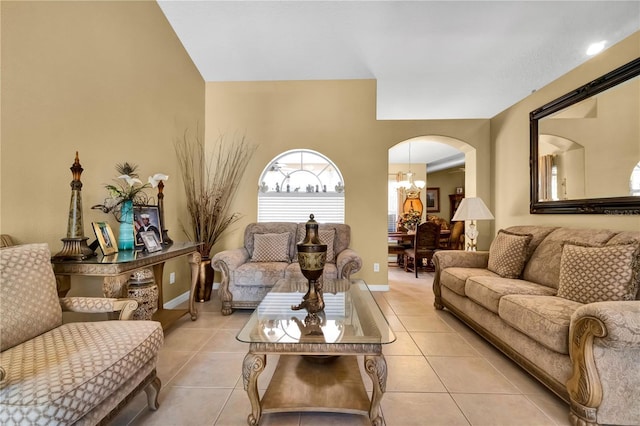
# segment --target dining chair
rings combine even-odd
[[[464,231],[464,221],[453,222],[451,229],[448,234],[442,235],[441,233],[440,244],[440,248],[447,250],[459,250],[463,245],[461,239],[461,237]]]
[[[425,267],[427,271],[435,271],[432,261],[433,255],[439,247],[440,239],[440,225],[432,222],[424,222],[417,226],[413,247],[404,251],[404,268],[406,272],[415,271],[416,279],[418,276],[418,268]]]
[[[448,249],[455,250],[459,250],[464,247],[463,243],[462,238],[464,231],[464,221],[458,221],[453,224],[449,238]]]

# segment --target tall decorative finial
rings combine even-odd
[[[157,187],[158,191],[157,197],[158,203],[159,213],[161,225],[162,241],[163,245],[169,245],[173,244],[173,240],[168,236],[168,231],[165,227],[164,206],[164,192],[163,194],[164,185],[163,180],[159,180]]]
[[[77,260],[81,260],[89,257],[95,255],[94,251],[87,245],[88,238],[84,236],[84,228],[82,214],[82,206],[81,189],[82,187],[81,176],[83,169],[80,163],[78,152],[76,151],[74,162],[70,168],[73,178],[70,184],[71,188],[71,198],[68,217],[68,222],[66,238],[61,239],[63,246],[62,250],[52,258],[62,260],[68,259]]]

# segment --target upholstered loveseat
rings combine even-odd
[[[45,243],[0,248],[0,425],[93,425],[106,422],[139,390],[146,390],[149,407],[153,410],[158,408],[157,396],[160,389],[160,381],[156,375],[156,364],[158,351],[163,342],[163,332],[159,323],[152,321],[123,321],[130,318],[137,305],[136,300],[78,297],[58,298],[49,249]],[[63,311],[90,313],[120,312],[120,321],[75,322],[63,323]]]
[[[244,230],[244,247],[219,252],[212,259],[212,267],[221,273],[219,293],[222,304],[222,314],[227,315],[231,314],[233,309],[242,309],[255,308],[278,280],[283,278],[304,280],[297,259],[297,243],[302,241],[306,235],[305,223],[279,222],[250,223]],[[319,236],[322,243],[327,244],[327,258],[323,273],[323,278],[347,278],[362,268],[362,260],[354,250],[349,248],[350,240],[350,226],[345,224],[320,223],[318,229]]]
[[[435,308],[450,311],[571,405],[569,416],[573,425],[594,425],[599,424],[640,425],[640,301],[638,297],[640,232],[619,232],[607,230],[559,228],[536,226],[518,226],[499,231],[488,252],[440,251],[435,254],[436,273],[434,278]]]

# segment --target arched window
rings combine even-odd
[[[298,149],[285,152],[273,159],[262,172],[258,186],[258,222],[306,222],[309,218],[309,214],[313,213],[316,221],[323,223],[344,223],[344,180],[339,170],[331,160],[317,152],[305,149]]]

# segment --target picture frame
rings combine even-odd
[[[456,194],[463,194],[464,192],[464,188],[462,187],[456,187]]]
[[[144,245],[147,252],[154,252],[162,250],[162,246],[160,241],[157,235],[154,231],[144,231],[139,233]]]
[[[426,189],[426,212],[440,212],[440,187],[432,187]]]
[[[100,247],[102,251],[104,256],[107,256],[114,253],[118,252],[117,242],[112,230],[110,226],[107,222],[92,222],[92,226]]]
[[[153,231],[156,235],[161,245],[163,243],[161,230],[162,226],[159,207],[154,205],[133,205],[134,221],[134,242],[136,250],[141,250],[145,248],[144,242],[140,233],[148,231]]]

